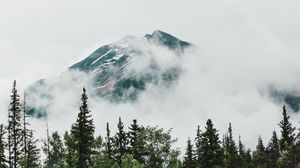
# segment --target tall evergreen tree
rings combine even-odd
[[[279,162],[280,167],[285,168],[296,167],[297,162],[298,158],[296,158],[296,148],[295,144],[296,140],[295,132],[296,128],[292,126],[292,124],[289,120],[290,116],[288,116],[285,106],[283,106],[283,113],[282,111],[283,118],[280,122],[279,125],[281,129],[281,137],[279,142],[280,148],[280,152],[281,156],[279,160],[280,160],[280,164]]]
[[[227,168],[239,168],[239,159],[237,147],[233,138],[232,131],[232,127],[230,122],[228,130],[227,135],[225,135],[224,150],[224,167]]]
[[[75,124],[73,124],[72,129],[72,133],[74,136],[74,138],[76,146],[77,161],[76,163],[78,168],[87,168],[90,164],[91,166],[90,160],[91,162],[91,156],[93,152],[94,132],[94,127],[93,120],[91,117],[90,111],[88,108],[87,100],[88,98],[86,94],[86,90],[87,89],[83,88],[83,92],[81,98],[82,104],[80,108],[80,112],[78,114],[77,120]]]
[[[267,150],[266,148],[268,159],[268,166],[266,167],[271,168],[278,168],[278,159],[280,155],[278,154],[280,154],[279,147],[279,141],[277,136],[276,131],[273,131],[272,137],[270,143],[268,145]]]
[[[202,149],[201,138],[202,140],[201,136],[201,132],[199,124],[197,127],[195,142],[195,161],[196,167],[200,167],[200,159],[202,154],[202,150],[201,147]]]
[[[223,164],[223,157],[222,150],[220,144],[219,136],[216,129],[213,126],[213,124],[211,120],[209,119],[206,123],[205,131],[202,133],[201,138],[201,152],[202,150],[200,157],[200,167],[209,168],[221,167]]]
[[[19,97],[20,97],[17,92],[16,85],[16,81],[14,81],[12,91],[11,100],[9,108],[9,127],[8,125],[9,132],[8,136],[9,142],[9,166],[15,168],[19,167],[21,156],[22,146],[22,137],[23,135],[22,130],[21,117],[22,119],[21,109],[21,105]]]
[[[183,168],[194,168],[196,167],[195,162],[193,146],[189,137],[187,143],[186,151],[183,163]]]
[[[31,131],[28,132],[28,137],[26,145],[27,145],[27,153],[25,161],[26,159],[26,163],[24,167],[25,168],[39,168],[40,166],[39,155],[39,151],[40,151],[38,147],[37,146],[38,140],[34,138],[32,129]]]
[[[289,120],[290,117],[288,115],[285,106],[283,106],[283,113],[282,111],[283,118],[280,122],[279,125],[281,129],[280,150],[286,150],[294,144],[295,138],[295,130],[296,128],[292,126],[292,124]]]
[[[27,120],[27,113],[26,96],[24,92],[24,94],[22,108],[22,154],[21,158],[22,166],[23,167],[27,168],[28,166],[28,156],[27,158],[28,152],[28,143],[30,136],[30,132],[32,132],[33,131],[28,129],[28,128],[30,124],[29,123]]]
[[[265,148],[263,144],[262,138],[259,135],[258,142],[258,143],[256,147],[256,151],[253,154],[253,163],[255,167],[260,168],[266,168],[267,162],[266,153]]]
[[[139,162],[139,163],[144,164],[145,162],[143,156],[144,158],[144,149],[145,144],[144,140],[145,140],[143,132],[143,128],[141,127],[137,124],[137,120],[133,120],[133,122],[129,128],[129,134],[128,132],[129,138],[129,149],[130,153],[133,157],[133,158]]]
[[[55,133],[54,131],[49,139],[49,150],[48,152],[48,147],[46,143],[43,149],[48,158],[44,164],[44,167],[49,168],[62,168],[66,165],[64,164],[65,150],[64,145],[60,135],[59,135],[57,131]]]
[[[108,159],[112,160],[113,159],[112,154],[112,139],[110,133],[109,123],[107,123],[106,128],[106,141],[105,152],[107,155]]]
[[[66,147],[65,156],[66,168],[75,168],[77,163],[76,158],[76,150],[77,150],[73,134],[71,133],[65,132],[64,136],[64,140],[65,146]]]
[[[5,148],[6,144],[5,141],[5,137],[4,137],[6,132],[5,129],[5,128],[1,123],[0,128],[0,168],[7,168],[6,162],[7,162],[5,155]]]
[[[118,126],[118,130],[116,134],[114,142],[115,148],[115,154],[117,162],[119,165],[120,167],[122,163],[122,157],[126,154],[128,145],[127,133],[124,130],[124,125],[120,117],[119,118]]]

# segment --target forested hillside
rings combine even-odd
[[[0,125],[0,168],[35,168],[39,167],[50,168],[166,168],[164,167],[173,168],[295,168],[300,167],[300,136],[299,132],[291,123],[285,106],[283,106],[282,116],[282,120],[277,122],[281,132],[274,132],[268,143],[263,141],[259,135],[256,148],[251,150],[244,145],[240,137],[237,143],[233,137],[234,131],[230,122],[226,135],[219,135],[218,130],[215,128],[212,120],[208,119],[205,126],[194,128],[186,128],[195,130],[195,134],[186,137],[187,141],[185,153],[180,154],[181,150],[174,147],[174,143],[178,140],[171,136],[171,129],[165,130],[157,126],[146,126],[140,125],[136,119],[133,119],[132,124],[128,126],[124,125],[121,118],[115,123],[106,123],[106,135],[95,135],[96,122],[95,124],[88,106],[88,98],[85,88],[83,88],[79,110],[71,129],[62,135],[58,131],[51,132],[47,129],[47,137],[44,139],[38,139],[34,136],[35,131],[31,129],[27,114],[26,97],[21,98],[17,90],[16,81],[14,81],[8,109],[8,122]],[[116,124],[118,129],[116,133],[112,134],[110,130],[110,124]],[[41,142],[43,144],[41,149],[38,147]]]

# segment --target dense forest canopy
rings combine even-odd
[[[187,141],[185,152],[181,154],[179,148],[174,148],[174,144],[178,139],[171,137],[171,129],[165,130],[156,126],[142,126],[135,118],[130,126],[125,126],[120,117],[116,124],[118,128],[116,134],[111,134],[110,127],[110,123],[106,124],[106,135],[95,135],[95,124],[88,106],[88,97],[84,87],[81,97],[81,105],[79,108],[78,114],[70,130],[61,135],[56,131],[50,132],[47,128],[47,137],[44,139],[35,139],[34,130],[31,129],[27,114],[26,97],[21,98],[17,90],[16,82],[14,80],[8,110],[8,123],[0,125],[0,168],[37,168],[41,167],[48,168],[158,168],[300,168],[300,134],[298,129],[293,126],[291,122],[285,106],[283,106],[282,113],[282,120],[277,122],[281,132],[274,131],[268,142],[263,142],[259,135],[256,148],[251,150],[245,146],[241,140],[241,136],[237,142],[233,138],[233,126],[229,122],[227,134],[223,135],[219,135],[218,130],[215,128],[212,120],[208,119],[205,126],[201,127],[186,129],[195,129],[195,134],[186,137]],[[43,144],[40,150],[39,146],[39,141]],[[45,156],[43,159],[41,155]]]

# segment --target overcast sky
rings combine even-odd
[[[53,78],[59,75],[69,66],[86,57],[95,49],[103,44],[113,42],[126,35],[142,36],[147,33],[151,33],[158,29],[169,33],[184,40],[196,44],[199,50],[192,58],[184,63],[186,67],[191,66],[191,75],[202,75],[201,79],[211,81],[201,86],[210,87],[206,91],[218,92],[217,97],[220,107],[213,110],[219,110],[223,108],[225,112],[224,117],[229,120],[226,113],[231,114],[244,109],[247,114],[252,113],[251,109],[257,112],[268,110],[280,111],[279,106],[271,104],[260,96],[247,94],[265,84],[271,84],[275,83],[285,88],[297,87],[300,82],[300,60],[299,56],[300,50],[300,0],[294,0],[285,1],[279,0],[253,0],[249,1],[239,0],[106,0],[92,0],[88,1],[72,0],[46,0],[8,1],[0,0],[0,90],[1,114],[6,114],[6,107],[2,104],[7,104],[13,78],[17,80],[19,89],[22,90],[40,78]],[[270,112],[263,115],[247,115],[238,119],[249,119],[245,123],[249,124],[258,118],[268,116]],[[266,127],[263,131],[271,131],[275,129],[277,120],[280,115],[275,115],[274,121],[269,121],[270,126]],[[256,128],[253,137],[250,141],[254,142],[258,134],[264,134],[259,132],[260,128]],[[197,70],[200,66],[209,69],[208,73],[201,73]],[[210,105],[198,109],[207,109],[215,99],[211,97],[206,102]],[[244,122],[236,122],[237,127],[242,127]],[[196,90],[199,85],[188,85]],[[210,114],[202,116],[204,122]],[[192,111],[198,108],[191,103]],[[217,87],[222,82],[225,86]],[[260,106],[256,108],[248,107],[250,106]],[[218,126],[224,126],[227,121]],[[236,91],[243,88],[243,92]],[[170,100],[169,105],[175,102]],[[222,122],[221,118],[215,120]],[[200,96],[203,100],[206,96]],[[257,104],[258,100],[263,103]],[[194,118],[190,117],[186,121]],[[217,115],[220,113],[211,113]]]

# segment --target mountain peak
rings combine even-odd
[[[165,45],[172,49],[179,48],[184,48],[190,46],[191,44],[185,41],[183,41],[170,34],[167,33],[160,30],[156,30],[151,34],[147,34],[146,33],[145,38],[151,41]]]

